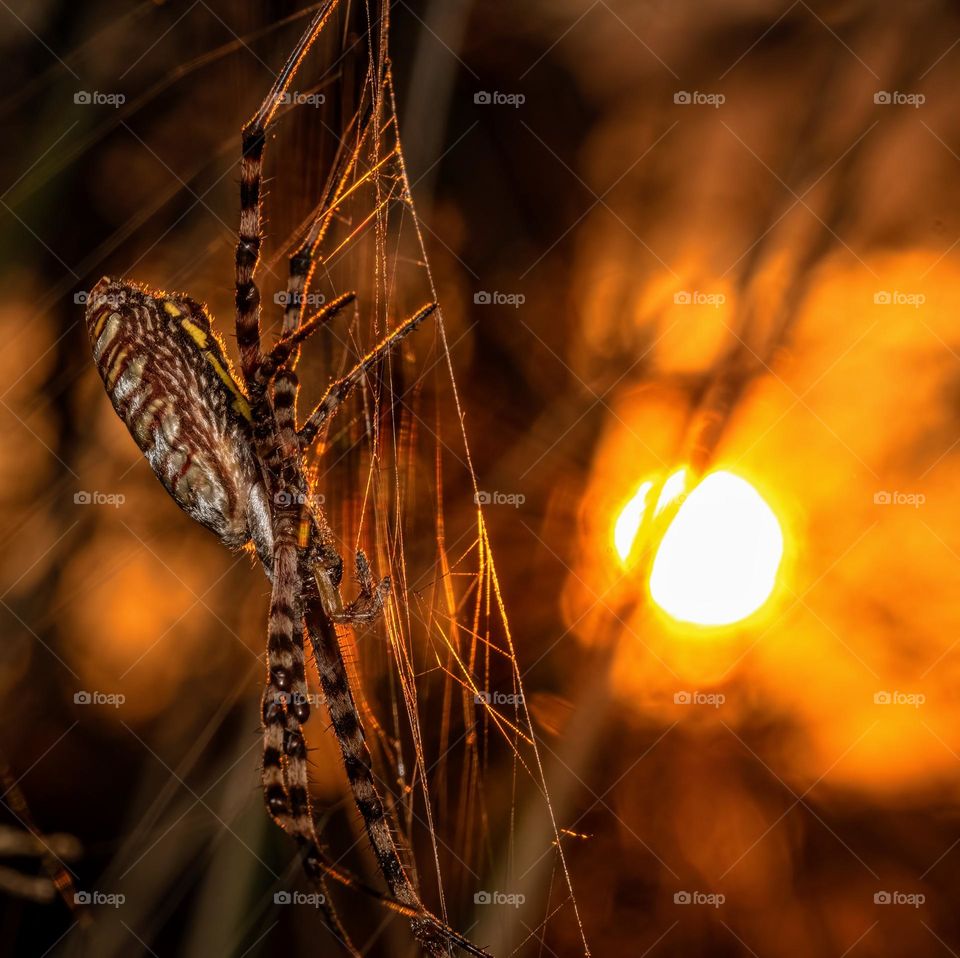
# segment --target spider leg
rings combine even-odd
[[[389,814],[379,793],[359,713],[350,689],[348,675],[331,615],[326,608],[327,596],[337,590],[321,571],[316,579],[322,598],[308,607],[306,614],[307,628],[327,706],[340,748],[352,793],[382,874],[393,899],[415,912],[411,924],[414,935],[431,958],[448,955],[450,945],[478,958],[489,958],[488,953],[477,947],[426,910],[413,883],[402,865],[391,829]]]
[[[51,893],[55,891],[74,914],[81,925],[87,926],[91,919],[87,910],[77,904],[74,884],[71,871],[65,863],[65,859],[75,857],[79,851],[78,844],[75,839],[59,839],[55,841],[43,836],[35,823],[24,795],[10,768],[4,759],[0,756],[0,780],[3,803],[23,825],[37,849],[47,881],[39,878],[33,888],[38,890],[42,883]],[[6,884],[10,887],[9,879]]]
[[[287,695],[278,693],[271,668],[263,701],[270,704],[264,709],[264,737],[263,782],[268,811],[275,822],[296,840],[302,852],[304,871],[320,892],[322,909],[330,930],[353,958],[362,958],[343,925],[329,895],[326,878],[331,878],[346,887],[357,889],[386,904],[389,908],[409,916],[412,912],[363,883],[349,872],[333,863],[322,850],[315,828],[307,786],[306,750],[300,725],[290,706],[306,701],[305,692],[294,690]],[[300,650],[293,655],[294,675],[303,668],[303,639],[293,647]],[[279,655],[274,660],[286,660],[287,655]],[[283,713],[281,721],[275,720],[281,709]],[[301,684],[294,681],[293,689]]]
[[[271,601],[268,641],[268,675],[263,697],[263,728],[264,742],[262,778],[268,812],[281,827],[293,836],[304,851],[304,869],[319,889],[323,911],[331,931],[353,958],[361,957],[342,924],[330,899],[326,884],[326,868],[315,831],[309,794],[305,743],[300,726],[309,716],[302,633],[292,598],[297,595],[299,580],[296,570],[296,551],[285,543],[274,555],[274,586]]]
[[[293,355],[300,345],[304,342],[315,332],[332,319],[357,298],[355,292],[349,292],[338,297],[325,306],[302,325],[295,327],[292,332],[284,334],[273,347],[270,353],[263,357],[257,371],[257,389],[265,389],[281,367],[289,362],[293,365]]]
[[[306,746],[298,713],[301,704],[309,707],[304,665],[304,651],[301,625],[293,636],[293,680],[290,697],[287,704],[283,736],[284,744],[284,776],[291,820],[291,832],[303,852],[305,872],[319,889],[322,909],[331,931],[353,958],[362,958],[342,923],[330,897],[327,886],[327,869],[321,857],[319,838],[316,832],[309,789]]]
[[[316,661],[322,689],[341,751],[350,786],[380,868],[392,897],[420,913],[424,910],[419,897],[402,864],[388,824],[386,809],[377,789],[372,768],[372,762],[357,708],[349,685],[348,674],[332,621],[320,608],[307,611],[307,628]]]
[[[288,540],[279,544],[274,557],[274,583],[271,601],[268,646],[268,674],[264,694],[263,725],[264,743],[263,782],[268,811],[273,819],[296,840],[301,849],[304,871],[321,892],[327,921],[348,952],[355,958],[360,956],[339,919],[327,892],[326,877],[350,887],[359,888],[414,921],[422,920],[422,908],[395,895],[388,898],[360,882],[350,873],[331,862],[322,850],[316,830],[308,787],[307,753],[301,726],[309,718],[310,708],[307,693],[302,621],[295,618],[293,597],[300,593],[295,546]]]
[[[282,369],[275,384],[272,410],[278,441],[272,446],[270,469],[285,497],[276,496],[275,543],[272,568],[273,580],[268,630],[268,674],[264,696],[263,723],[264,741],[263,782],[268,811],[277,823],[295,839],[302,850],[303,870],[320,891],[322,908],[329,928],[352,958],[361,958],[337,914],[326,888],[327,876],[353,885],[353,879],[331,865],[321,849],[310,802],[306,746],[301,727],[309,718],[310,710],[306,680],[302,620],[299,613],[300,581],[296,541],[301,531],[300,507],[291,490],[298,490],[297,476],[288,475],[290,465],[297,462],[295,411],[298,383],[294,373]]]
[[[455,947],[476,958],[491,958],[488,954],[433,915],[425,908],[413,883],[402,865],[391,829],[389,814],[380,796],[359,713],[350,688],[348,675],[329,606],[340,608],[338,589],[322,570],[315,576],[321,599],[308,604],[305,622],[326,703],[338,742],[352,793],[380,869],[391,895],[390,901],[400,905],[410,917],[414,935],[431,958],[449,955],[449,947]],[[367,584],[373,583],[365,560],[358,559],[358,574],[361,561],[366,568]]]
[[[364,552],[360,549],[356,554],[356,570],[360,593],[357,598],[339,611],[331,613],[332,620],[339,624],[359,625],[373,621],[381,615],[385,600],[389,596],[391,585],[389,577],[384,577],[378,584],[374,578]]]
[[[437,303],[432,303],[425,306],[394,330],[375,347],[347,374],[330,385],[323,397],[307,418],[298,434],[302,447],[306,448],[311,444],[326,421],[333,416],[339,406],[373,366],[398,345],[437,309]]]
[[[267,652],[268,662],[267,679],[262,698],[263,759],[262,782],[268,812],[286,831],[292,830],[291,804],[284,775],[283,758],[286,748],[287,706],[294,683],[295,655],[292,642],[294,611],[283,589],[283,583],[291,576],[285,550],[274,556],[274,585],[270,608]],[[309,714],[309,705],[305,702],[297,706],[304,722]]]
[[[262,226],[261,192],[266,132],[304,57],[325,25],[335,6],[337,0],[327,0],[315,15],[298,42],[258,111],[243,127],[241,141],[240,194],[240,224],[236,254],[235,302],[236,308],[236,332],[243,376],[248,386],[252,385],[261,357],[260,330],[260,294],[254,278],[260,254]]]
[[[285,370],[275,383],[272,410],[276,436],[271,446],[268,467],[279,491],[274,497],[274,551],[272,565],[272,586],[267,645],[268,669],[262,712],[264,739],[263,785],[268,809],[286,830],[293,832],[297,812],[306,795],[293,794],[284,775],[284,757],[303,758],[305,751],[298,727],[309,719],[310,709],[307,698],[302,640],[298,648],[295,638],[300,617],[296,607],[301,589],[296,544],[299,531],[295,503],[296,484],[290,484],[282,473],[290,458],[286,453],[291,440],[295,446],[295,407],[298,387],[295,375]],[[266,398],[257,403],[258,412],[269,404]]]
[[[368,886],[346,869],[332,862],[322,850],[315,828],[306,780],[306,750],[299,721],[293,707],[303,716],[309,712],[305,682],[294,681],[293,676],[302,671],[304,660],[303,642],[295,640],[296,632],[283,635],[272,631],[272,640],[268,646],[269,668],[263,700],[265,704],[263,717],[264,747],[263,781],[268,813],[276,823],[295,838],[303,851],[304,869],[308,876],[319,884],[326,876],[346,887],[359,889],[401,914],[413,917],[416,911]],[[280,690],[283,684],[289,691]]]

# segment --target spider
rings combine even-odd
[[[256,114],[243,126],[240,172],[240,220],[235,273],[235,324],[241,371],[235,374],[206,307],[189,296],[152,289],[131,281],[103,278],[90,293],[85,319],[94,357],[111,402],[172,499],[232,550],[252,548],[271,582],[267,648],[267,673],[261,711],[263,738],[262,784],[268,813],[299,845],[307,876],[323,889],[327,878],[367,891],[410,919],[413,935],[427,955],[445,955],[454,946],[479,957],[485,954],[427,910],[399,856],[388,811],[380,795],[336,629],[376,619],[390,590],[389,578],[376,582],[362,551],[354,557],[360,594],[346,605],[340,596],[343,563],[324,513],[311,496],[306,458],[312,444],[365,374],[437,310],[437,303],[428,303],[395,328],[347,374],[333,382],[315,408],[299,420],[297,366],[300,346],[357,298],[345,293],[305,320],[304,295],[319,258],[318,247],[356,168],[360,148],[340,151],[314,221],[290,261],[282,329],[279,339],[265,351],[260,334],[261,304],[256,278],[262,235],[261,187],[267,133],[297,71],[339,2],[327,0],[312,18]],[[301,728],[310,715],[305,674],[305,634],[309,640],[351,790],[389,893],[375,892],[331,861],[322,849],[315,826],[308,789],[306,748]],[[384,96],[391,89],[385,4],[379,20],[368,18],[370,37],[380,25],[360,107],[347,129],[361,145],[397,118]],[[332,910],[326,915],[349,952],[358,954]]]

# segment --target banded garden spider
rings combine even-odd
[[[389,578],[376,584],[362,550],[355,556],[360,595],[345,606],[340,594],[343,563],[323,511],[312,499],[305,458],[312,444],[365,373],[437,310],[430,302],[393,330],[348,373],[334,382],[302,423],[297,416],[299,346],[357,298],[345,293],[305,320],[303,305],[326,229],[355,181],[362,144],[396,125],[387,48],[387,5],[378,19],[366,8],[371,56],[359,107],[346,132],[356,146],[341,150],[314,220],[290,261],[281,338],[266,352],[262,351],[260,294],[255,280],[262,235],[261,191],[266,134],[304,58],[337,7],[339,0],[327,0],[313,17],[255,116],[242,129],[240,224],[236,255],[236,330],[242,378],[237,380],[205,306],[188,296],[151,289],[126,280],[102,279],[91,292],[85,318],[94,356],[111,401],[164,487],[181,508],[235,551],[252,545],[272,584],[268,628],[268,672],[262,699],[263,758],[262,785],[269,815],[300,844],[306,875],[323,889],[327,878],[362,888],[410,918],[414,936],[429,956],[444,955],[454,946],[481,957],[484,953],[428,912],[400,859],[386,808],[379,792],[335,628],[377,618],[390,588]],[[306,685],[304,633],[308,635],[353,796],[388,890],[386,896],[367,888],[326,856],[317,836],[308,789],[306,749],[301,727],[310,715]],[[347,950],[358,955],[331,907],[327,917]]]

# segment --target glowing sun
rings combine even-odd
[[[659,542],[650,574],[649,587],[654,602],[667,614],[678,621],[705,626],[726,626],[748,617],[766,602],[774,588],[782,559],[784,542],[780,521],[767,503],[748,481],[727,471],[717,471],[706,476],[687,494]],[[619,514],[614,527],[614,546],[624,563],[628,559],[648,505],[653,482],[644,482]],[[655,509],[655,515],[684,492],[685,474],[682,470],[665,481]]]

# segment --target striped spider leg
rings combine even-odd
[[[126,281],[103,279],[92,290],[85,319],[96,362],[112,403],[165,488],[179,506],[232,549],[253,548],[271,581],[267,651],[268,669],[262,700],[264,797],[270,816],[300,844],[305,873],[323,890],[326,877],[368,892],[410,919],[414,937],[429,956],[447,955],[454,946],[479,957],[486,954],[428,912],[399,857],[387,807],[381,797],[335,629],[376,618],[389,591],[388,578],[376,585],[362,552],[355,557],[361,595],[345,606],[340,595],[343,563],[323,511],[312,501],[304,460],[315,437],[369,370],[435,311],[436,303],[424,307],[389,334],[349,372],[334,383],[298,429],[296,364],[301,344],[356,298],[348,292],[304,322],[301,294],[308,284],[317,247],[357,158],[348,156],[334,177],[330,203],[325,203],[300,249],[291,257],[284,325],[279,340],[264,354],[260,334],[260,294],[255,280],[262,235],[261,186],[266,135],[300,65],[338,3],[330,0],[316,12],[256,115],[242,129],[240,228],[236,253],[236,329],[241,368],[235,375],[206,307],[188,296],[164,292]],[[317,836],[308,788],[306,748],[301,728],[310,715],[305,672],[304,634],[309,637],[351,790],[389,893],[375,892],[329,860]],[[372,102],[365,118],[354,119],[361,143],[368,125],[379,123],[379,99],[385,81],[386,53],[381,49],[380,75],[366,84]],[[357,955],[331,907],[326,915],[348,951]]]
[[[62,834],[43,835],[36,825],[22,790],[5,760],[0,756],[0,802],[15,818],[20,827],[0,826],[0,857],[38,857],[45,877],[27,876],[6,865],[0,865],[0,891],[9,895],[43,903],[50,902],[57,893],[82,925],[87,925],[91,919],[83,904],[83,897],[77,895],[70,870],[65,863],[79,857],[82,851],[80,843],[74,836]]]

